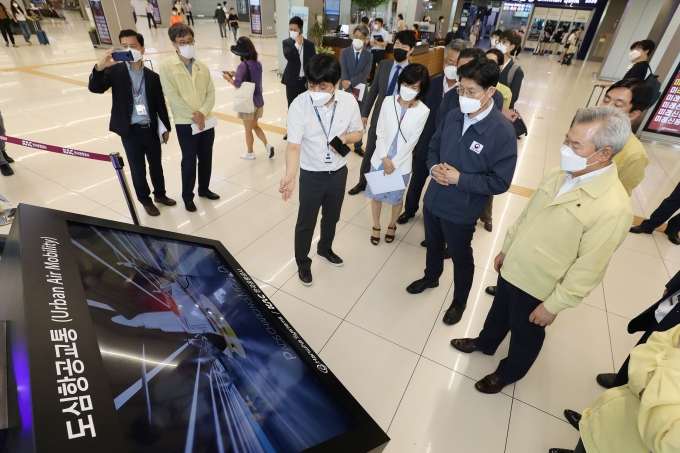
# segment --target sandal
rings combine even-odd
[[[395,238],[395,235],[390,235],[386,234],[385,237],[385,241],[386,243],[390,243],[394,242]],[[396,226],[392,227],[388,226],[388,231],[391,229],[395,231],[396,233],[397,228]]]
[[[371,236],[370,238],[371,242],[374,246],[377,246],[379,244],[380,240],[380,236],[376,237]],[[381,229],[373,227],[373,231],[381,231]]]

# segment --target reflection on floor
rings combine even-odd
[[[239,60],[228,51],[234,38],[221,39],[212,20],[197,19],[197,56],[214,70],[219,120],[214,151],[212,190],[222,196],[216,203],[197,198],[198,213],[187,213],[182,206],[160,208],[163,215],[151,219],[137,206],[147,226],[218,239],[232,252],[362,404],[392,437],[388,453],[417,452],[513,453],[542,452],[553,446],[573,448],[579,435],[562,419],[563,408],[582,409],[590,405],[602,390],[595,382],[595,374],[617,370],[638,338],[626,333],[626,322],[657,299],[669,277],[680,269],[680,247],[673,246],[662,233],[628,237],[613,259],[603,283],[578,308],[563,312],[548,330],[544,350],[526,378],[495,396],[480,395],[473,387],[473,381],[492,371],[507,350],[507,340],[494,357],[460,355],[447,344],[451,338],[478,334],[492,300],[482,290],[497,279],[491,263],[500,248],[507,227],[516,219],[528,198],[511,192],[495,198],[493,233],[478,228],[473,244],[477,269],[468,309],[461,323],[449,328],[440,320],[452,297],[452,265],[448,262],[440,286],[418,296],[410,295],[403,289],[407,283],[422,276],[426,252],[418,245],[424,236],[422,216],[399,228],[394,244],[369,245],[371,217],[368,201],[361,195],[345,198],[334,249],[347,263],[339,269],[317,259],[313,263],[314,285],[306,289],[298,282],[293,256],[293,233],[297,208],[297,193],[290,202],[281,201],[277,185],[284,172],[286,102],[284,88],[276,76],[278,40],[254,39],[265,70],[264,87],[266,135],[278,154],[269,161],[262,145],[256,144],[256,161],[239,160],[246,147],[243,129],[231,107],[233,91],[217,71],[235,69]],[[85,87],[94,63],[104,52],[92,48],[87,35],[88,22],[70,14],[68,21],[44,24],[52,45],[25,47],[0,49],[0,106],[8,134],[28,140],[98,153],[123,152],[118,136],[108,131],[110,96],[90,94]],[[598,65],[580,62],[568,67],[557,65],[553,59],[523,54],[519,60],[527,76],[517,106],[529,128],[529,136],[519,142],[520,155],[513,185],[533,191],[546,171],[559,163],[559,148],[576,109],[585,105],[594,82],[590,77]],[[16,160],[14,177],[0,177],[0,192],[15,204],[26,203],[121,221],[131,221],[111,165],[8,144],[8,152]],[[679,151],[663,146],[645,144],[650,160],[645,181],[636,189],[631,200],[635,215],[647,217],[680,181]],[[142,19],[138,28],[145,37],[147,56],[154,68],[172,51],[165,29],[149,30]],[[180,200],[180,149],[173,133],[163,159],[168,195]],[[359,157],[350,155],[348,189],[358,181]]]

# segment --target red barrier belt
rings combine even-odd
[[[94,153],[67,148],[30,141],[14,137],[4,135],[0,135],[0,141],[40,150],[78,157],[110,162],[110,156],[108,155]]]

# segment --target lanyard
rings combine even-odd
[[[337,104],[337,101],[334,101],[333,106],[333,111],[330,123],[328,132],[326,132],[326,130],[319,113],[317,108],[314,104],[313,106],[319,122],[325,135],[327,139],[327,147],[329,147],[329,135],[331,131],[334,118]]]
[[[398,131],[401,135],[405,142],[407,142],[407,141],[403,134],[400,127],[406,112],[412,107],[416,100],[412,100],[407,107],[407,109],[401,116],[398,123]],[[395,98],[395,102],[394,106],[395,110],[395,116],[399,116],[396,109],[396,104],[402,105],[399,103],[398,98]]]
[[[144,82],[144,70],[142,67],[142,77],[140,82],[139,87],[136,92],[131,77],[130,81],[133,93],[133,97],[141,103],[141,95],[142,85]]]

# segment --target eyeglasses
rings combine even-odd
[[[469,90],[462,89],[460,85],[457,85],[454,87],[460,96],[476,99],[477,93],[474,92]]]
[[[187,41],[175,41],[179,46],[192,45],[196,44],[194,39],[191,39]]]

